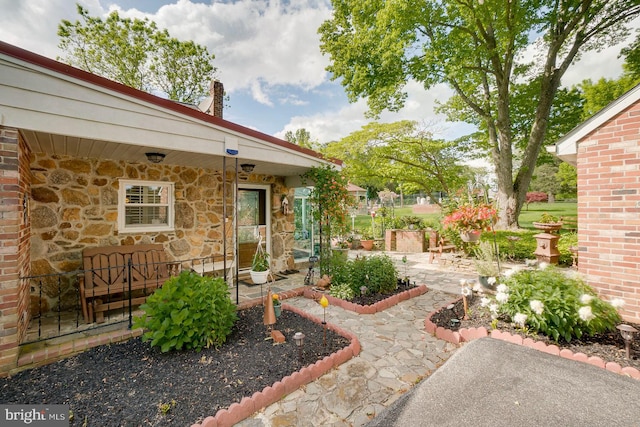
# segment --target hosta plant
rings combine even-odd
[[[146,303],[139,307],[145,311],[143,315],[134,319],[134,327],[144,328],[143,341],[151,341],[151,346],[159,346],[163,353],[170,350],[193,349],[198,350],[213,345],[217,347],[225,342],[237,318],[235,305],[230,298],[227,285],[222,278],[202,277],[192,272],[184,271],[178,276],[171,278],[159,289],[147,298]]]

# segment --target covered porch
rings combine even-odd
[[[294,268],[293,246],[295,226],[293,212],[282,206],[293,202],[295,188],[306,169],[326,163],[318,153],[202,112],[195,107],[177,103],[136,90],[4,43],[0,42],[0,129],[4,154],[1,167],[4,202],[2,230],[4,250],[1,263],[3,271],[2,286],[9,291],[2,296],[2,302],[8,305],[3,312],[0,370],[10,368],[16,359],[19,343],[24,341],[35,306],[57,311],[72,309],[77,290],[71,281],[43,289],[28,285],[21,277],[72,274],[81,269],[82,250],[90,247],[158,243],[163,245],[170,260],[185,262],[217,256],[229,263],[225,270],[228,280],[237,283],[262,235],[275,272]]]

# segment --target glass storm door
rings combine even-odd
[[[267,236],[266,231],[266,191],[261,189],[238,189],[238,231],[239,269],[249,269],[259,241],[261,237],[264,250],[268,249],[266,240]]]

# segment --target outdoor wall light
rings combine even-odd
[[[163,161],[166,156],[165,154],[156,152],[147,152],[145,154],[147,158],[151,163],[156,163],[154,164],[160,163]]]
[[[255,164],[248,164],[244,163],[246,164],[241,164],[240,166],[243,172],[247,173],[251,173],[254,169],[255,168]]]
[[[635,328],[629,325],[625,324],[621,324],[616,327],[619,331],[625,343],[626,359],[630,359],[630,345],[634,337],[634,333],[639,332]]]
[[[302,361],[302,349],[304,342],[305,335],[301,332],[296,332],[293,337],[293,339],[298,349],[298,357],[300,364]]]

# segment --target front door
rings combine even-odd
[[[238,193],[238,228],[239,262],[239,269],[249,269],[259,241],[262,240],[263,248],[268,251],[270,246],[267,243],[267,189],[241,188]]]

